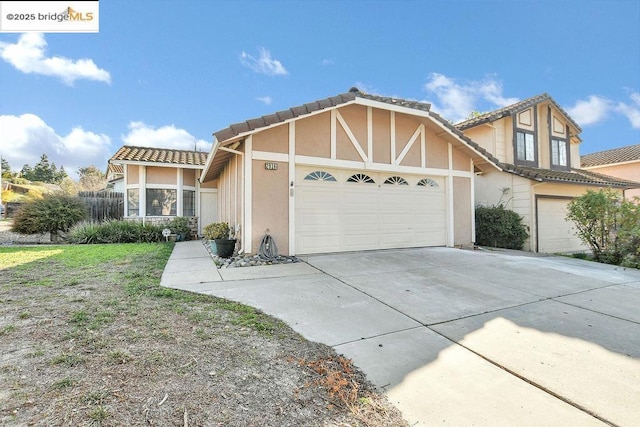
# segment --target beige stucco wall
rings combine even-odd
[[[617,178],[640,182],[640,161],[632,163],[610,165],[605,167],[589,168],[588,169],[594,172],[612,176]],[[625,191],[625,195],[628,199],[632,199],[635,197],[640,197],[640,189],[631,189]]]
[[[132,185],[139,184],[139,166],[137,165],[125,165],[126,171],[127,180],[127,184]]]
[[[367,107],[360,105],[348,105],[338,109],[338,111],[359,143],[364,152],[368,157],[367,136]],[[341,129],[341,125],[338,122],[337,127]],[[359,154],[357,160],[361,160]]]
[[[428,127],[425,134],[426,138],[426,166],[431,168],[448,169],[448,143],[440,137],[439,137],[431,130]]]
[[[460,149],[453,148],[452,152],[453,166],[453,170],[464,171],[471,171],[471,165],[469,157]]]
[[[530,234],[533,226],[534,213],[532,212],[531,191],[532,181],[515,175],[499,171],[492,168],[477,177],[474,184],[476,205],[491,206],[503,205],[508,209],[512,210],[517,213],[523,218],[522,223],[527,227]],[[531,239],[527,239],[523,248],[525,250],[532,250],[531,243]]]
[[[166,167],[146,166],[146,184],[153,184],[177,185],[177,175],[176,168],[170,167]]]
[[[183,169],[183,185],[188,186],[195,186],[196,184],[196,170],[194,169]]]
[[[457,177],[453,177],[454,211],[454,245],[467,245],[476,239],[472,236],[471,231],[472,226],[471,217],[472,214],[470,201],[471,181],[469,178]]]
[[[342,126],[338,122],[336,125],[336,158],[342,160],[363,161],[362,157],[361,157],[349,138],[346,132]],[[358,141],[362,147],[363,142],[365,146],[366,146],[366,138],[362,143],[361,141]],[[347,123],[351,129],[351,125],[347,122]]]
[[[281,153],[288,153],[289,127],[286,123],[278,126],[264,130],[253,135],[253,150],[257,151],[261,151]]]
[[[254,160],[252,172],[252,247],[251,252],[256,254],[267,228],[275,240],[280,254],[285,255],[289,253],[288,237],[289,211],[288,163],[278,162],[278,170],[266,170],[263,161]]]
[[[378,109],[372,109],[373,133],[373,161],[377,163],[390,164],[391,162],[391,154],[390,156],[391,141],[390,112]]]
[[[236,230],[238,225],[242,224],[243,212],[243,187],[242,183],[243,169],[243,157],[236,155],[232,156],[220,175],[218,185],[218,221],[230,223],[228,224]]]
[[[468,137],[478,144],[487,151],[491,153],[496,153],[496,141],[495,137],[496,131],[495,127],[491,126],[487,124],[482,125],[464,131],[464,135]],[[494,154],[500,161],[504,161],[504,159],[500,159],[496,154]]]
[[[295,126],[296,148],[296,154],[300,155],[325,158],[330,158],[330,140],[331,136],[330,129],[331,112],[326,112],[297,121]]]

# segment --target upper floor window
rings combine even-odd
[[[557,166],[564,167],[568,167],[568,157],[567,153],[568,149],[566,141],[561,139],[551,139],[551,163],[552,167]]]
[[[532,133],[522,131],[518,130],[516,134],[516,162],[535,162],[535,147],[534,134]]]

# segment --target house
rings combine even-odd
[[[639,144],[598,152],[581,156],[581,166],[583,169],[590,170],[622,179],[640,182],[640,144]],[[636,197],[640,197],[640,189],[630,189],[625,192],[625,196],[630,199]]]
[[[199,179],[207,159],[207,153],[202,152],[131,146],[122,146],[109,160],[109,169],[117,172],[117,165],[122,167],[124,192],[126,190],[124,218],[137,218],[154,223],[163,222],[174,216],[188,216],[198,220],[198,229],[200,234],[204,225],[217,221],[217,196],[215,182],[201,183]]]
[[[547,94],[542,94],[494,111],[483,114],[457,124],[458,129],[497,159],[496,168],[485,167],[479,172],[474,186],[476,203],[489,206],[503,204],[523,217],[523,222],[529,229],[530,237],[524,248],[531,251],[552,253],[559,252],[583,251],[587,249],[575,234],[572,224],[565,219],[568,201],[589,189],[610,188],[621,191],[640,186],[629,178],[617,178],[590,170],[580,169],[580,126]]]
[[[497,159],[431,110],[428,103],[371,95],[352,88],[349,92],[232,125],[214,133],[214,144],[200,177],[200,185],[218,189],[218,220],[230,223],[238,232],[241,250],[256,254],[263,236],[268,232],[275,239],[280,253],[288,255],[406,247],[467,245],[474,241],[475,171],[501,173]]]
[[[107,181],[106,190],[114,192],[124,193],[124,166],[121,164],[109,163],[107,168],[106,177]]]

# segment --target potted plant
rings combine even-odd
[[[176,217],[169,223],[169,227],[172,233],[176,234],[176,241],[187,241],[190,231],[189,223],[187,217],[182,216],[180,217]]]
[[[230,228],[228,223],[212,223],[205,226],[203,230],[205,237],[215,242],[216,250],[217,255],[224,258],[232,257],[235,247],[236,239],[230,238]]]

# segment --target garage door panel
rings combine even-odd
[[[566,220],[567,206],[570,200],[566,199],[539,198],[537,203],[538,233],[538,252],[549,253],[555,253],[585,251],[589,248],[575,235],[575,227],[571,222]]]
[[[302,182],[296,186],[296,253],[317,253],[420,246],[443,246],[446,242],[446,225],[445,192],[441,187],[423,187],[414,185],[424,177],[406,179],[411,185],[396,185],[380,184],[389,176],[366,172],[378,184],[345,182],[347,178],[358,171],[340,171],[326,169],[338,180],[330,182]],[[298,176],[306,176],[307,170],[299,170]],[[432,178],[437,182],[441,178]]]

